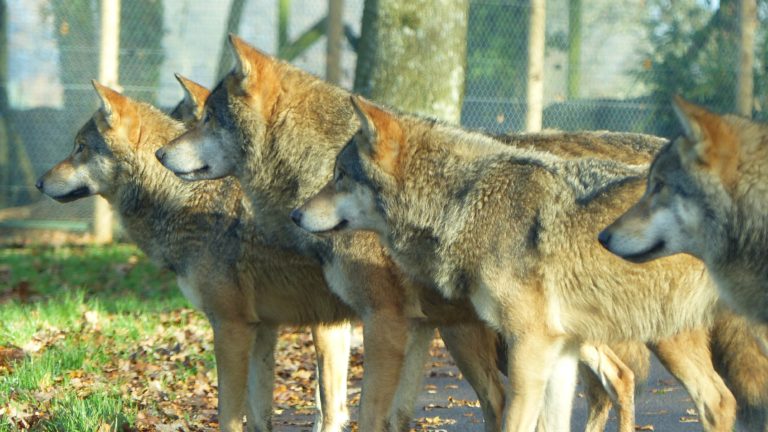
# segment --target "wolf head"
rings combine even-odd
[[[333,178],[330,182],[304,204],[292,212],[291,217],[302,228],[317,234],[350,229],[375,231],[381,235],[386,234],[385,208],[382,199],[382,194],[388,194],[397,188],[397,176],[400,172],[405,142],[403,130],[400,124],[394,116],[360,97],[352,96],[351,101],[361,128],[342,149],[336,158]]]
[[[275,70],[275,61],[234,35],[230,35],[229,44],[237,61],[235,68],[222,80],[206,99],[201,119],[185,133],[158,151],[156,156],[166,167],[182,178],[188,180],[215,179],[235,174],[239,166],[238,162],[245,157],[238,130],[245,128],[259,136],[263,136],[267,128],[267,122],[272,114],[281,86]],[[244,125],[236,125],[236,119],[243,119]]]
[[[61,202],[66,202],[97,194],[109,197],[114,191],[118,177],[130,169],[139,154],[146,153],[151,156],[154,151],[153,144],[157,139],[180,133],[182,126],[147,104],[142,104],[94,81],[93,85],[102,105],[79,131],[74,139],[74,147],[70,155],[56,165],[42,176],[36,183],[37,188],[47,195]]]
[[[737,201],[742,201],[749,192],[746,155],[754,152],[755,144],[760,145],[755,123],[733,116],[720,116],[677,97],[672,104],[684,131],[684,135],[663,148],[656,157],[649,172],[646,191],[642,198],[622,216],[600,233],[599,240],[610,251],[628,260],[642,262],[677,253],[688,253],[710,263],[729,250],[730,225],[736,222]],[[768,198],[768,194],[763,194],[763,199]]]

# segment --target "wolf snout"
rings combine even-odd
[[[43,190],[44,185],[43,178],[41,177],[36,181],[35,186],[38,190],[42,192]]]
[[[598,240],[603,247],[609,250],[609,246],[611,238],[611,234],[608,230],[604,230],[600,232],[598,236]]]
[[[159,148],[155,153],[156,158],[162,163],[166,155],[166,153],[163,148]]]
[[[301,222],[303,214],[299,208],[295,208],[297,209],[292,210],[290,214],[290,216],[292,220],[296,225],[301,226]]]

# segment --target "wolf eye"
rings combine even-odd
[[[652,193],[659,193],[664,186],[665,186],[663,181],[657,180],[653,186],[652,191]]]
[[[206,112],[203,118],[203,123],[205,124],[209,123],[212,117],[210,113],[211,112]]]
[[[76,148],[75,152],[76,154],[82,152],[84,149],[84,145],[81,143],[80,142]]]
[[[335,181],[337,182],[342,180],[346,175],[347,174],[343,171],[341,170],[337,171],[337,172]]]

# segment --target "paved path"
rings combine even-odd
[[[479,432],[483,431],[482,414],[476,402],[476,396],[467,381],[463,379],[444,349],[439,347],[432,350],[433,355],[429,365],[423,388],[416,405],[412,426],[415,431],[456,431]],[[636,430],[674,432],[702,431],[689,396],[682,386],[652,357],[652,367],[650,377],[636,397]],[[311,431],[311,417],[287,411],[276,417],[275,431]],[[572,431],[582,431],[586,422],[587,410],[586,401],[579,389],[575,399],[572,423]],[[616,421],[613,411],[607,431],[616,431]],[[355,393],[359,391],[359,381],[352,384],[351,392]],[[353,410],[353,416],[356,417],[356,406]]]

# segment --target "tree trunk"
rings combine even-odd
[[[743,116],[752,117],[754,86],[755,39],[757,23],[757,11],[756,0],[739,0],[739,60],[737,74],[737,78],[735,100],[736,112]]]
[[[359,46],[354,90],[377,102],[411,112],[429,115],[457,124],[459,123],[464,91],[468,10],[468,0],[424,0],[416,2],[408,0],[366,0],[363,13],[362,33]]]
[[[529,40],[528,51],[527,91],[526,132],[535,132],[540,131],[542,127],[543,107],[543,84],[546,17],[545,13],[546,9],[546,0],[530,0]]]

